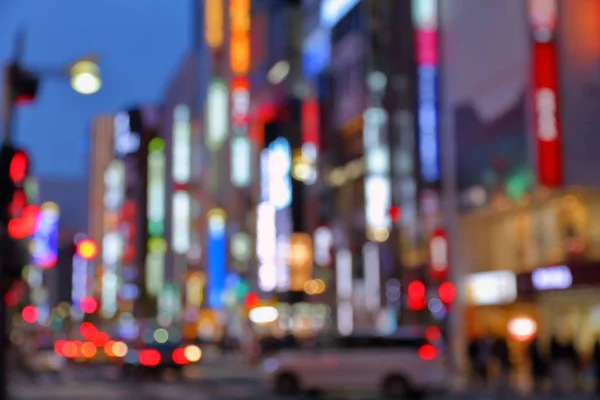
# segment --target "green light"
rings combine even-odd
[[[506,192],[509,197],[516,200],[524,196],[528,192],[532,185],[532,176],[531,172],[527,169],[519,169],[509,177],[506,182]]]
[[[160,328],[155,331],[153,336],[155,341],[158,343],[165,343],[169,340],[169,335],[168,331],[162,328]]]
[[[164,238],[150,238],[148,242],[148,248],[149,252],[154,253],[166,253],[167,249],[167,244]]]
[[[163,152],[165,148],[165,143],[164,139],[160,138],[156,137],[158,138],[153,138],[149,143],[149,151],[152,152]]]
[[[161,219],[161,221],[152,221],[152,220],[148,222],[148,232],[150,236],[157,237],[162,236],[164,232],[164,223]]]

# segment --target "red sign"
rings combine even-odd
[[[563,182],[561,140],[561,136],[559,116],[558,85],[557,52],[555,42],[535,42],[534,47],[533,73],[534,93],[535,127],[538,156],[538,178],[540,184],[549,187],[559,187]]]
[[[305,101],[302,105],[302,143],[309,143],[313,144],[318,147],[319,141],[319,104],[317,100],[312,99]]]

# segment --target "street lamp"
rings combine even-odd
[[[96,62],[90,59],[82,59],[72,64],[69,72],[71,87],[77,92],[84,95],[88,95],[93,94],[100,90],[102,83],[100,75],[99,67]]]

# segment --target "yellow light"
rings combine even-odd
[[[184,355],[186,359],[187,360],[192,363],[200,361],[202,357],[202,353],[201,349],[197,346],[193,345],[188,345],[184,350]]]
[[[224,9],[223,0],[205,0],[205,40],[208,46],[213,49],[221,48],[224,40]]]
[[[59,213],[59,206],[54,202],[44,202],[41,206],[41,210],[43,211],[50,212],[54,213],[58,215]]]
[[[74,63],[70,70],[70,79],[72,88],[77,92],[81,94],[88,95],[93,94],[100,90],[102,84],[98,65],[94,61],[88,60],[82,60]]]
[[[115,342],[112,346],[112,354],[116,357],[117,357],[121,358],[126,356],[128,352],[128,347],[125,343],[121,342]]]
[[[248,73],[250,69],[250,62],[251,58],[250,49],[250,30],[251,22],[250,9],[251,7],[250,0],[230,0],[229,16],[230,18],[230,68],[233,73],[237,75],[243,75]]]

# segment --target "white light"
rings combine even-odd
[[[79,305],[81,300],[86,296],[87,282],[87,271],[88,265],[87,261],[77,256],[74,256],[72,262],[72,303],[75,305]]]
[[[473,305],[489,305],[506,304],[511,303],[517,299],[517,290],[516,277],[514,273],[510,271],[494,271],[492,272],[477,273],[469,276],[466,281],[467,293]]]
[[[256,237],[256,253],[259,264],[258,271],[258,281],[259,287],[262,291],[269,292],[275,290],[277,283],[277,250],[276,245],[277,241],[276,234],[276,212],[272,205],[266,202],[259,204],[257,208]]]
[[[156,296],[161,292],[163,286],[165,275],[164,277],[165,267],[165,253],[161,252],[149,252],[146,257],[145,270],[146,268],[145,281],[146,289],[149,295]]]
[[[339,301],[337,309],[337,325],[338,331],[341,335],[346,336],[351,335],[354,329],[353,318],[353,308],[351,302],[347,301]]]
[[[104,205],[107,210],[114,210],[119,209],[124,200],[125,192],[125,166],[123,160],[112,160],[104,174],[105,192],[104,199]]]
[[[338,299],[350,299],[352,295],[353,280],[352,267],[352,253],[347,249],[341,249],[336,254],[336,273],[337,295]]]
[[[381,305],[380,292],[380,258],[378,245],[371,243],[366,243],[363,247],[364,276],[365,278],[365,300],[367,309],[371,311],[378,311]]]
[[[359,1],[360,0],[324,0],[321,4],[320,16],[321,24],[326,27],[330,28],[337,24]]]
[[[363,132],[363,142],[365,149],[370,149],[378,146],[383,143],[382,132],[383,127],[388,118],[387,113],[382,107],[372,107],[365,110],[363,114],[364,125]]]
[[[390,167],[390,159],[389,148],[386,146],[377,146],[379,147],[374,147],[368,150],[366,156],[366,160],[367,172],[370,174],[385,174],[389,173]]]
[[[556,94],[552,89],[546,88],[542,88],[537,90],[535,97],[538,128],[538,136],[541,141],[551,142],[556,140],[558,136],[557,117],[557,107]]]
[[[236,187],[247,187],[250,183],[252,175],[251,174],[251,145],[247,136],[237,135],[231,140],[231,182]]]
[[[113,271],[105,271],[102,278],[102,293],[101,312],[103,316],[107,318],[111,318],[115,315],[117,311],[118,279],[116,275]]]
[[[86,95],[93,94],[99,91],[102,85],[101,81],[99,77],[91,73],[82,73],[75,76],[71,79],[71,85],[76,92]]]
[[[261,201],[269,201],[269,188],[270,184],[269,177],[270,172],[269,167],[269,149],[265,149],[260,152],[260,186],[261,184],[260,197]]]
[[[314,258],[317,265],[321,267],[326,267],[330,266],[331,262],[331,251],[333,244],[333,235],[331,231],[328,227],[323,226],[316,229],[313,235],[313,241],[315,249]]]
[[[208,90],[207,101],[207,106],[208,110],[207,117],[207,145],[212,150],[218,150],[223,144],[227,138],[228,126],[228,91],[227,87],[223,81],[219,79],[215,79],[211,83]]]
[[[515,318],[509,321],[508,326],[508,330],[511,335],[516,339],[520,341],[525,341],[530,339],[536,334],[537,330],[537,323],[532,319],[528,317],[521,317],[519,318]]]
[[[529,0],[528,5],[529,17],[529,21],[535,41],[542,43],[547,43],[552,39],[554,31],[556,27],[557,19],[557,0]]]
[[[438,25],[438,0],[413,0],[412,5],[412,17],[415,28],[421,30],[436,30]]]
[[[172,239],[171,243],[174,254],[186,254],[190,247],[190,229],[191,201],[190,194],[186,191],[177,191],[173,194],[172,201],[173,214],[172,225]]]
[[[123,156],[138,151],[140,144],[140,138],[139,133],[131,132],[130,127],[130,119],[128,113],[122,112],[116,115],[114,121],[114,142],[115,144],[114,149],[117,156]]]
[[[284,60],[280,60],[268,71],[267,78],[271,84],[275,85],[279,84],[285,80],[288,75],[290,71],[290,63]]]
[[[175,108],[174,113],[172,156],[172,174],[174,182],[178,184],[185,184],[189,182],[191,171],[191,132],[190,115],[188,107],[184,105],[180,105]]]
[[[556,266],[554,267],[542,268],[534,270],[532,274],[532,282],[535,289],[540,290],[555,290],[566,289],[572,286],[573,279],[572,274],[568,266]]]
[[[276,254],[276,289],[283,292],[289,290],[291,285],[291,280],[290,271],[288,264],[290,249],[290,235],[280,235],[277,237]]]
[[[231,92],[231,106],[232,122],[237,125],[245,124],[249,113],[250,105],[250,92],[245,88],[237,88]]]
[[[368,227],[373,229],[390,228],[391,224],[389,213],[389,209],[391,205],[391,183],[389,177],[379,176],[370,176],[365,179],[365,197],[366,223]]]
[[[249,318],[253,323],[260,324],[270,323],[276,321],[279,316],[278,310],[274,307],[267,306],[269,307],[257,307],[250,310],[249,314]]]
[[[447,270],[448,266],[448,246],[447,239],[442,236],[436,236],[431,240],[430,245],[430,259],[431,267],[434,271],[438,271],[438,272]]]

